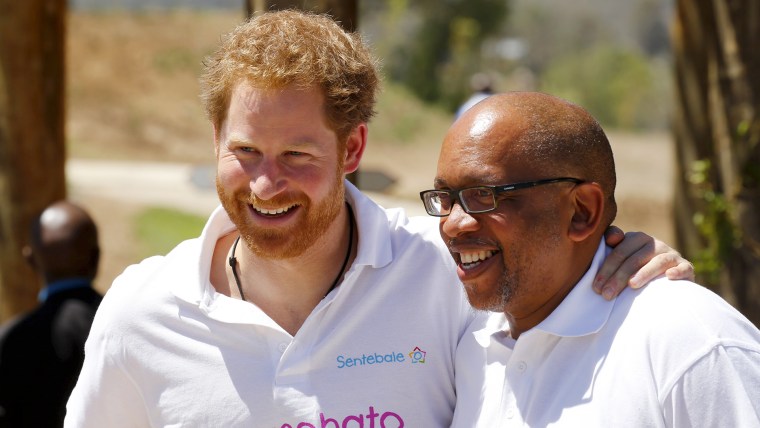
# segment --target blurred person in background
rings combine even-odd
[[[97,272],[100,255],[97,229],[93,220],[84,209],[68,201],[59,201],[46,208],[32,223],[29,245],[23,249],[24,255],[45,283],[39,294],[39,306],[30,313],[7,323],[0,331],[0,427],[62,427],[66,403],[75,384],[84,360],[84,344],[101,297],[92,287]]]
[[[437,232],[437,222],[427,216],[408,218],[401,209],[382,209],[344,178],[357,169],[366,145],[379,82],[375,61],[358,35],[347,33],[329,17],[290,10],[260,14],[234,29],[206,62],[201,88],[204,105],[214,131],[217,166],[217,189],[222,205],[212,213],[200,237],[183,242],[165,256],[152,257],[126,269],[109,290],[97,314],[86,348],[85,366],[67,407],[67,427],[201,426],[246,427],[373,426],[448,427],[455,407],[454,356],[461,334],[481,316],[472,310],[456,280],[455,268]],[[617,247],[619,257],[600,281],[614,293],[625,287],[631,275],[647,278],[670,269],[690,276],[690,265],[669,248],[643,234],[629,234]],[[620,232],[610,238],[620,243]]]
[[[456,110],[455,119],[460,117],[463,113],[481,101],[494,94],[494,87],[493,80],[490,75],[484,72],[480,72],[471,76],[470,81],[470,88],[472,92],[471,96]]]

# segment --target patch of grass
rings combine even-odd
[[[205,217],[198,216],[175,210],[165,208],[153,207],[140,212],[135,218],[135,228],[141,258],[159,254],[165,254],[182,241],[188,239],[199,236],[206,221]]]

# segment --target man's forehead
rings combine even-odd
[[[503,184],[514,178],[529,174],[523,170],[530,165],[523,165],[523,145],[520,138],[525,130],[524,121],[520,120],[515,121],[514,126],[510,126],[509,119],[497,114],[483,114],[476,117],[449,133],[441,151],[435,183],[436,187],[463,187],[484,184]]]
[[[488,133],[497,125],[497,114],[491,111],[487,111],[476,115],[470,122],[469,126],[467,128],[467,133],[469,138],[477,141],[484,138],[487,138]]]
[[[263,129],[289,128],[311,122],[318,118],[322,118],[322,123],[326,123],[324,104],[324,97],[320,89],[316,87],[289,86],[274,88],[257,86],[247,81],[240,81],[233,88],[227,114],[221,125],[222,131],[229,127],[231,123],[238,123],[238,125],[253,126]]]
[[[496,156],[486,148],[472,144],[465,141],[458,151],[452,148],[448,154],[442,154],[434,183],[439,188],[457,188],[488,184],[501,184],[509,170],[508,162],[502,156]]]
[[[243,79],[239,81],[233,86],[232,95],[233,98],[237,97],[244,104],[254,106],[261,103],[276,101],[285,102],[290,101],[294,103],[300,102],[304,97],[313,98],[315,102],[320,104],[324,103],[324,96],[321,89],[315,85],[305,85],[293,84],[274,86],[269,86]]]
[[[519,140],[527,128],[525,120],[517,116],[494,110],[482,110],[477,114],[471,115],[459,121],[452,126],[447,134],[442,147],[442,156],[472,156],[484,161],[492,157],[500,157],[502,153],[510,151],[515,142]]]

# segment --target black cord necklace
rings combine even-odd
[[[346,203],[348,209],[349,219],[349,244],[347,252],[341,268],[337,276],[324,296],[325,297],[334,289],[335,289],[341,278],[344,272],[352,251],[354,228],[354,216],[350,204]],[[244,295],[239,277],[236,269],[237,261],[235,256],[236,248],[240,239],[240,234],[234,242],[231,255],[228,260],[238,289],[242,300],[247,301]]]

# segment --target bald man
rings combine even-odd
[[[40,307],[25,316],[4,326],[0,334],[0,427],[62,427],[66,402],[77,379],[84,357],[84,344],[101,297],[91,286],[96,275],[100,255],[96,225],[85,210],[67,201],[59,201],[48,207],[33,221],[30,237],[30,245],[24,248],[24,255],[45,284],[39,295]]]
[[[456,354],[457,404],[453,427],[562,426],[658,427],[671,426],[760,426],[760,333],[748,320],[714,293],[689,281],[674,281],[662,276],[641,289],[627,289],[611,300],[593,299],[592,282],[610,250],[603,240],[604,231],[616,216],[615,192],[616,178],[612,150],[599,124],[583,109],[559,98],[537,93],[510,93],[491,96],[471,109],[451,127],[442,146],[434,189],[421,193],[429,214],[441,217],[439,230],[457,265],[458,274],[474,307],[494,312],[489,327],[464,335]]]

